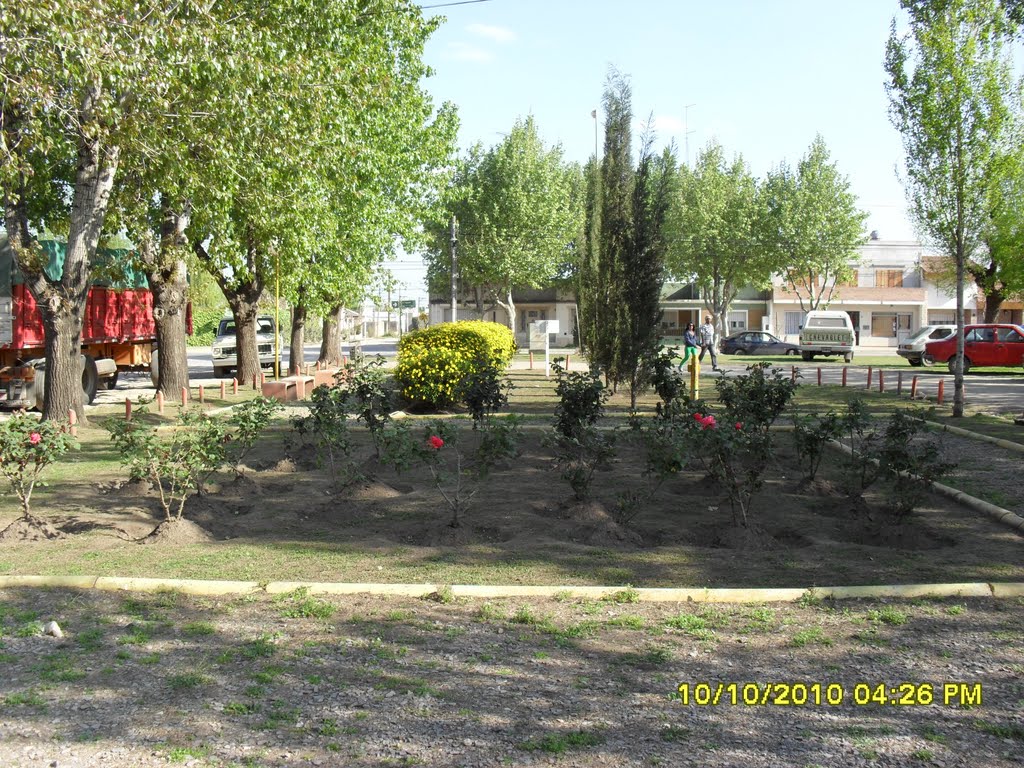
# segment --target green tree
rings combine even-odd
[[[762,188],[764,216],[760,229],[760,242],[765,253],[796,292],[803,312],[815,310],[832,295],[836,285],[849,279],[852,273],[850,263],[856,259],[858,247],[867,240],[863,226],[868,214],[859,210],[848,179],[839,172],[820,134],[793,171],[785,162],[769,172]]]
[[[902,135],[906,156],[905,183],[911,217],[922,234],[954,261],[956,274],[957,358],[955,369],[954,417],[964,415],[963,373],[964,279],[970,257],[981,249],[988,218],[990,179],[998,177],[997,164],[1011,138],[1011,105],[1018,102],[1004,43],[1009,29],[1002,8],[993,0],[900,0],[909,17],[909,32],[900,35],[894,19],[886,50],[885,63],[891,120]]]
[[[479,145],[471,149],[460,163],[449,191],[448,210],[458,218],[458,275],[464,285],[480,290],[478,306],[486,299],[506,310],[512,330],[516,329],[516,309],[512,295],[516,288],[539,288],[552,282],[569,257],[569,251],[578,233],[581,213],[575,192],[579,169],[564,162],[561,146],[545,147],[532,116],[517,121],[502,142],[486,151]],[[437,217],[427,226],[430,237],[427,253],[433,284],[439,286],[450,278],[450,234],[447,217]]]
[[[91,268],[104,229],[114,183],[124,156],[144,151],[143,127],[165,122],[175,109],[167,98],[177,73],[171,65],[178,50],[194,38],[195,17],[189,4],[164,5],[138,4],[124,0],[45,0],[9,5],[0,16],[0,154],[0,194],[3,198],[4,221],[13,253],[40,310],[44,330],[47,367],[44,394],[44,419],[65,419],[72,408],[84,419],[80,348],[84,310]],[[58,275],[47,271],[47,259],[33,236],[45,226],[68,239],[66,257]]]
[[[679,280],[693,280],[699,289],[706,308],[712,315],[723,337],[730,306],[741,288],[747,285],[767,287],[770,283],[774,265],[763,250],[757,246],[758,227],[763,218],[756,180],[739,154],[729,163],[721,145],[713,140],[697,157],[693,170],[684,169],[673,202],[670,225],[668,265],[670,273]]]

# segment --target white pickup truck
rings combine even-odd
[[[812,361],[816,355],[827,356],[835,356],[842,355],[848,364],[853,359],[855,340],[855,332],[850,316],[845,311],[827,311],[819,310],[808,312],[800,329],[799,340],[800,353],[804,361]]]

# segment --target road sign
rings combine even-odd
[[[400,308],[404,309],[415,308],[416,304],[416,300],[410,300],[394,301],[394,299],[391,303],[392,308],[396,309]]]

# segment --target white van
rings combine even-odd
[[[816,355],[829,356],[842,355],[848,364],[853,359],[855,340],[855,330],[850,316],[845,311],[826,311],[812,311],[807,314],[800,329],[799,346],[803,361],[812,361]]]

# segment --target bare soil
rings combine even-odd
[[[34,537],[19,524],[0,535],[0,573],[66,572],[206,578],[253,578],[252,552],[266,550],[291,570],[286,574],[257,573],[259,580],[286,578],[329,581],[412,581],[442,583],[506,583],[525,579],[537,583],[632,584],[638,586],[814,586],[853,584],[987,581],[1024,581],[1020,535],[938,496],[929,496],[910,520],[898,521],[889,516],[883,487],[853,499],[844,492],[845,478],[840,454],[829,455],[819,478],[809,483],[797,465],[788,433],[778,434],[776,454],[754,503],[749,527],[736,526],[726,495],[695,463],[663,484],[632,519],[619,513],[624,495],[652,490],[654,481],[645,475],[641,447],[623,442],[613,466],[596,474],[590,498],[578,502],[558,474],[537,430],[525,432],[520,456],[493,470],[454,529],[450,510],[425,469],[399,473],[374,461],[364,440],[358,443],[353,466],[362,477],[345,485],[320,465],[312,446],[287,447],[281,434],[272,434],[240,469],[213,477],[204,494],[188,499],[181,523],[166,524],[154,490],[144,483],[76,478],[50,489],[60,507],[36,509],[51,529]],[[287,561],[299,550],[315,555]],[[443,449],[453,462],[455,445]],[[473,438],[467,429],[461,439],[470,445]],[[173,546],[176,558],[165,557]]]

